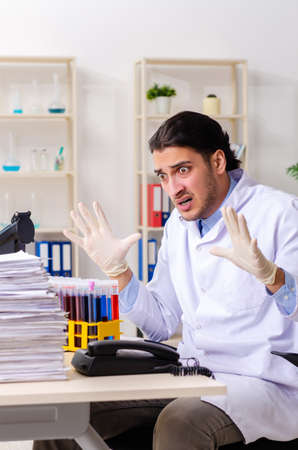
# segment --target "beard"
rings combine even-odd
[[[206,191],[204,197],[199,198],[198,200],[200,204],[199,206],[195,206],[193,211],[186,213],[180,211],[181,216],[187,221],[190,221],[207,218],[215,212],[214,207],[216,203],[217,193],[217,186],[215,178],[213,174],[210,169],[207,176],[205,181],[206,185]],[[193,195],[190,192],[189,195]]]

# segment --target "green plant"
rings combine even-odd
[[[295,164],[285,170],[288,172],[286,173],[293,177],[297,180],[298,180],[298,163]]]
[[[158,97],[169,97],[174,96],[177,94],[176,93],[175,89],[174,89],[168,85],[158,86],[158,84],[156,83],[149,89],[148,89],[146,94],[148,100],[152,100]]]

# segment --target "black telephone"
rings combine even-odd
[[[179,355],[174,347],[164,344],[148,340],[103,340],[89,343],[87,350],[80,349],[76,351],[71,363],[77,371],[85,375],[91,376],[154,373],[170,372],[176,367],[182,366],[179,360]]]
[[[213,374],[208,368],[200,366],[198,361],[194,358],[186,359],[188,365],[184,366],[179,360],[179,355],[175,347],[153,341],[139,339],[141,340],[111,340],[95,341],[88,344],[87,350],[81,349],[77,350],[71,362],[74,368],[79,372],[85,375],[90,376],[120,375],[133,374],[160,373],[170,373],[176,376],[189,375],[203,375],[214,378]]]

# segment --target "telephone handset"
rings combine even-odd
[[[77,350],[71,362],[78,372],[90,376],[131,374],[171,372],[176,367],[182,366],[179,360],[179,355],[174,347],[149,340],[103,340],[89,343],[87,350],[81,349]]]
[[[174,347],[154,341],[138,339],[140,340],[112,340],[94,341],[88,344],[87,350],[80,349],[76,351],[71,363],[78,372],[88,376],[119,375],[130,374],[163,373],[167,372],[177,376],[182,375],[203,375],[214,378],[213,374],[208,368],[200,366],[198,361],[194,358],[186,359],[186,366],[183,366],[179,360],[179,355]]]

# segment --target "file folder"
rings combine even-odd
[[[50,273],[51,273],[52,268],[51,259],[51,246],[50,242],[46,241],[36,241],[35,246],[35,254],[40,257],[46,271]]]
[[[61,243],[59,242],[53,242],[51,243],[52,251],[52,268],[51,272],[53,276],[62,276],[62,260]]]
[[[61,273],[62,271],[62,276],[67,277],[71,277],[72,275],[72,246],[71,242],[65,241],[66,242],[61,242],[62,252],[62,268]]]
[[[141,282],[143,279],[143,254],[142,243],[143,239],[139,239],[138,242],[138,277]]]
[[[155,268],[157,260],[157,240],[155,239],[149,239],[148,242],[148,280],[149,282],[152,278]],[[139,280],[143,281],[143,261],[142,244],[142,240],[141,238],[138,242],[138,274]]]
[[[162,227],[162,207],[161,203],[162,193],[162,189],[160,184],[147,184],[147,222],[148,226],[153,227]],[[142,195],[142,191],[140,196],[141,204],[141,223],[143,226],[143,212]],[[142,190],[142,184],[141,186],[141,192]]]
[[[169,197],[163,189],[162,191],[162,226],[164,226],[166,222],[170,215],[170,199]]]
[[[148,281],[151,281],[156,266],[157,258],[157,240],[155,239],[149,239],[148,242]]]
[[[161,203],[162,189],[160,184],[149,184],[148,187],[148,225],[152,227],[161,227],[162,225]]]

